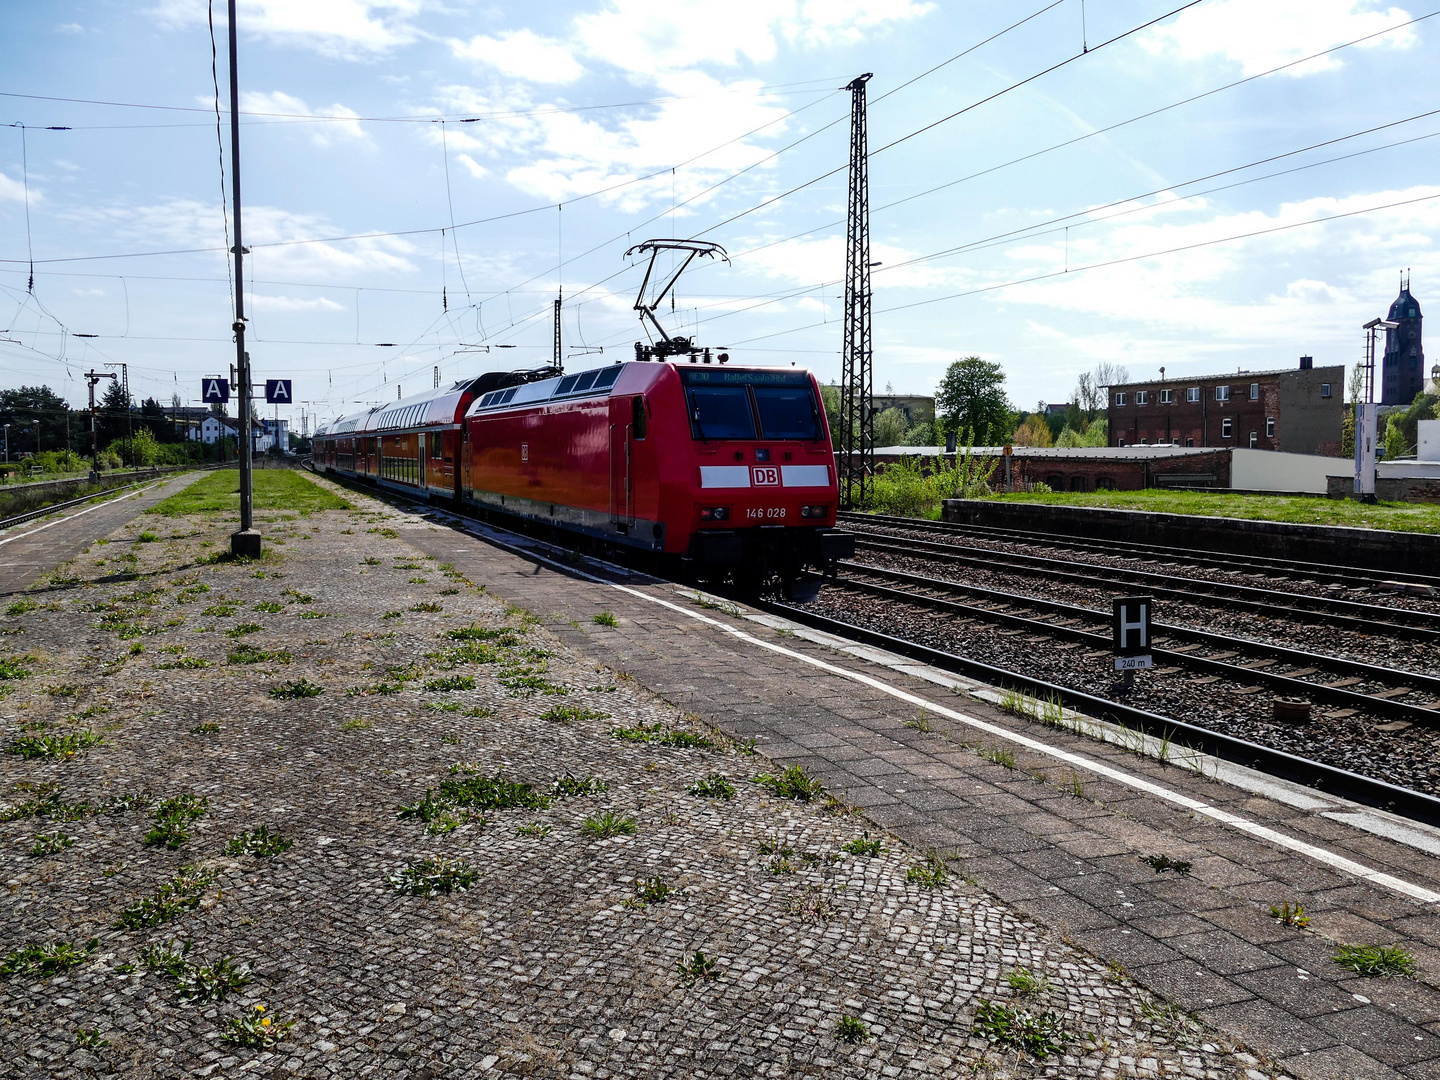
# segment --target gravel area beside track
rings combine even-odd
[[[614,672],[580,663],[541,624],[404,543],[428,522],[348,493],[361,510],[260,516],[269,556],[259,564],[218,561],[232,524],[212,518],[138,519],[56,572],[8,609],[0,637],[4,744],[96,734],[101,745],[54,744],[59,756],[1,754],[0,873],[7,884],[0,941],[0,1071],[15,1077],[352,1076],[414,1077],[847,1076],[1268,1077],[1261,1063],[955,876],[933,888],[913,879],[926,860],[841,806],[782,799],[751,780],[777,769]],[[444,784],[497,777],[530,784],[545,805],[476,811],[424,802]],[[1046,1060],[974,1028],[984,1000],[1065,1032],[1064,1046]],[[459,860],[477,876],[471,889],[428,898],[400,893],[388,879],[433,859]],[[181,999],[222,956],[247,968],[249,981],[213,1001]],[[63,972],[18,970],[27,944],[89,949]],[[145,843],[169,800],[190,796],[197,813],[168,834],[175,846]],[[226,848],[262,824],[294,845],[267,858]],[[271,1049],[242,1048],[220,1038],[236,1019],[284,1037]],[[635,831],[597,840],[581,827],[607,810]],[[617,726],[653,737],[682,734],[711,746],[615,739]],[[714,774],[729,778],[733,798],[706,798],[691,789]],[[189,945],[164,975],[147,948]],[[699,950],[716,965],[692,980],[678,969]],[[865,1026],[853,1045],[835,1038],[843,1015]],[[586,794],[549,794],[566,780],[600,782]],[[141,921],[137,902],[182,884]],[[878,855],[845,850],[868,836],[884,844]],[[1022,967],[1040,980],[1026,993],[1010,984]]]
[[[1216,679],[1171,668],[1137,672],[1134,688],[1123,697],[1126,704],[1420,791],[1440,794],[1440,744],[1435,731],[1416,726],[1397,732],[1378,731],[1375,719],[1358,716],[1330,720],[1318,711],[1307,726],[1278,725],[1272,718],[1271,693],[1239,691]],[[958,621],[955,616],[916,605],[884,601],[845,588],[843,581],[823,585],[815,601],[801,606],[820,614],[1102,697],[1113,697],[1115,675],[1110,654],[1014,629]]]
[[[1031,544],[974,535],[859,521],[851,516],[841,523],[846,530],[883,537],[913,538],[935,542],[955,542],[978,552],[1015,553],[1044,558],[1059,558],[1116,569],[1165,574],[1235,585],[1266,588],[1440,615],[1440,597],[1423,597],[1372,588],[1369,583],[1381,581],[1385,575],[1377,571],[1356,570],[1356,579],[1364,583],[1353,588],[1341,590],[1330,589],[1320,583],[1238,569],[1232,571],[1188,563],[1101,553],[1088,548],[1069,547],[1063,535],[1048,536]]]

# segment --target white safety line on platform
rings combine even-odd
[[[0,546],[21,539],[34,535],[41,531],[62,523],[73,520],[100,508],[110,506],[141,494],[142,490],[138,490],[111,500],[103,501],[69,516],[60,518],[24,533],[0,540]]]
[[[1198,800],[1145,778],[1076,753],[1057,748],[1014,731],[958,711],[858,671],[851,670],[759,638],[719,620],[635,588],[606,579],[552,559],[528,545],[500,538],[494,529],[465,520],[466,530],[518,555],[547,564],[557,572],[604,585],[715,628],[749,644],[877,690],[892,697],[1075,767],[1098,775],[1317,862],[1425,904],[1440,904],[1440,893],[1396,877],[1319,846]]]

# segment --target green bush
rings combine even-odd
[[[991,495],[990,480],[999,464],[998,459],[975,457],[968,443],[952,460],[942,455],[931,458],[907,457],[890,464],[873,478],[868,496],[862,508],[900,516],[930,516],[938,512],[941,501],[948,498],[975,498]]]

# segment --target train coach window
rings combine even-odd
[[[745,386],[691,386],[687,391],[693,437],[703,439],[752,439],[756,437],[754,419],[751,412],[748,392]]]
[[[591,389],[595,382],[599,370],[592,370],[580,374],[574,386],[574,392],[580,393]]]
[[[632,399],[632,437],[637,440],[645,440],[647,433],[647,413],[645,400],[643,396],[636,396]]]
[[[810,386],[755,386],[753,390],[758,408],[763,437],[771,439],[818,439],[820,434],[819,423]]]

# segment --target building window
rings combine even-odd
[[[1126,441],[1122,438],[1118,438],[1116,445],[1119,447],[1126,447]]]
[[[1107,490],[1114,490],[1114,483],[1113,479],[1107,476],[1096,477],[1095,486],[1096,491]]]
[[[1217,386],[1215,389],[1215,400],[1218,402],[1228,402],[1230,399],[1230,386]]]
[[[1185,440],[1185,447],[1194,447],[1194,441],[1193,437],[1187,437]]]
[[[1258,447],[1258,432],[1253,430],[1249,433],[1249,447],[1253,449]]]
[[[1253,383],[1249,385],[1249,400],[1258,400],[1260,395],[1259,392],[1260,388],[1258,384]]]
[[[1321,392],[1320,396],[1323,398],[1330,398],[1332,395],[1330,383],[1321,383]]]
[[[1273,439],[1275,435],[1275,417],[1267,417],[1266,422],[1266,437]]]
[[[1160,402],[1163,404],[1172,404],[1174,399],[1174,394],[1173,390],[1167,389],[1160,390]]]
[[[1148,404],[1148,391],[1138,391],[1135,395],[1135,401],[1137,406]]]
[[[1141,438],[1139,445],[1145,446],[1149,445],[1148,438]]]
[[[1116,406],[1122,406],[1126,405],[1127,399],[1127,393],[1116,393],[1114,396]]]
[[[1221,434],[1222,438],[1231,438],[1233,431],[1233,422],[1231,418],[1223,418],[1221,425]]]
[[[1070,486],[1070,490],[1074,492],[1084,492],[1088,490],[1087,480],[1082,476],[1076,476],[1071,479]]]
[[[1186,389],[1186,400],[1190,403],[1198,403],[1201,399],[1201,387],[1192,387]]]

